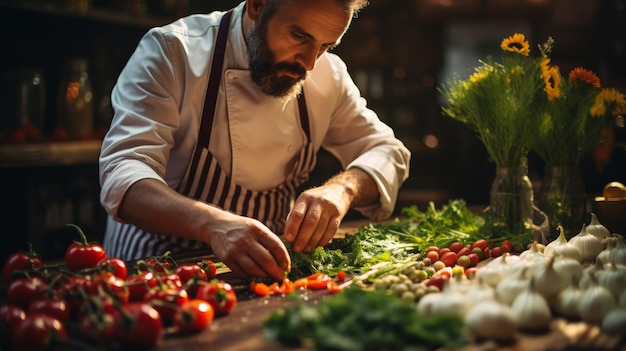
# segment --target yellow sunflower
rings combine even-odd
[[[525,56],[529,56],[530,50],[529,42],[525,40],[525,35],[520,33],[516,33],[511,36],[504,39],[501,43],[501,47],[504,51],[508,51],[521,54]]]
[[[615,106],[612,112],[614,116],[615,115],[619,115],[626,107],[626,96],[614,88],[605,88],[600,91],[596,97],[593,105],[590,109],[591,116],[598,117],[604,115],[607,111],[607,105],[612,104]]]
[[[550,59],[546,57],[542,61],[540,65],[541,67],[541,74],[545,85],[544,90],[547,94],[548,100],[551,101],[556,98],[560,97],[560,91],[559,87],[561,79],[559,72],[558,67],[554,66],[549,66]]]
[[[576,81],[582,81],[596,88],[600,88],[601,86],[600,80],[598,76],[593,72],[588,70],[581,67],[576,67],[570,71],[569,76],[569,81],[573,83]]]

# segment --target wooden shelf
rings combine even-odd
[[[12,145],[0,145],[0,168],[38,167],[43,166],[62,166],[92,164],[97,164],[101,146],[101,140],[95,140],[91,141],[78,141],[47,143],[39,143]]]

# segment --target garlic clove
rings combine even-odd
[[[550,307],[544,297],[535,290],[535,286],[534,279],[531,279],[526,290],[522,291],[515,299],[511,307],[511,310],[516,320],[518,327],[523,330],[536,331],[548,331],[552,318]]]
[[[603,318],[601,326],[602,331],[606,333],[611,334],[618,335],[623,334],[626,329],[626,307],[619,307],[607,313],[607,315]]]
[[[594,274],[590,274],[590,286],[586,288],[580,302],[578,309],[578,311],[582,320],[588,323],[595,324],[601,324],[604,318],[616,305],[615,299],[612,293],[605,287],[599,284],[596,279]]]
[[[506,341],[514,339],[517,329],[517,325],[513,314],[509,307],[492,300],[480,302],[471,308],[467,313],[464,319],[465,324],[473,337],[479,340],[487,340]]]
[[[604,247],[600,240],[595,236],[587,232],[585,225],[583,224],[580,232],[569,240],[568,242],[578,249],[581,255],[582,262],[594,262],[597,256],[604,248]]]
[[[615,239],[614,247],[609,253],[608,258],[608,262],[613,263],[621,265],[626,265],[626,241],[622,235],[614,233],[611,237]]]
[[[553,241],[546,245],[544,252],[545,257],[549,257],[555,255],[560,255],[574,259],[581,263],[582,257],[580,251],[572,244],[567,241],[562,225],[557,227],[559,231],[559,236]]]

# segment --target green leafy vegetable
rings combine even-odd
[[[356,287],[349,287],[342,292],[320,300],[316,306],[312,306],[298,299],[295,304],[273,312],[264,324],[264,333],[269,340],[276,340],[290,346],[299,346],[312,344],[314,351],[369,351],[404,350],[408,351],[431,350],[442,347],[458,347],[466,342],[462,320],[458,316],[446,315],[424,318],[417,313],[414,303],[401,299],[395,295],[380,291],[366,291]]]

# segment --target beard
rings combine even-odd
[[[262,16],[252,30],[247,43],[248,49],[249,67],[252,81],[256,83],[265,94],[287,100],[297,96],[301,91],[307,72],[299,63],[275,62],[275,58],[269,47],[266,36],[267,24],[267,20]]]

